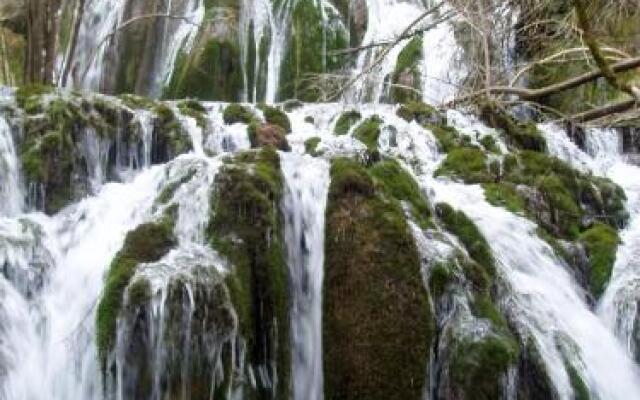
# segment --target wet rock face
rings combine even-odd
[[[433,328],[428,300],[429,296],[424,287],[420,274],[420,260],[401,208],[383,201],[380,194],[375,192],[371,178],[361,165],[343,160],[336,160],[332,167],[332,180],[327,211],[326,252],[323,309],[323,330],[325,397],[329,399],[420,399],[424,387]]]
[[[225,382],[231,382],[232,367],[228,358],[237,330],[237,319],[222,277],[215,270],[215,266],[206,266],[187,272],[183,271],[170,278],[163,287],[151,289],[149,282],[141,278],[130,285],[127,294],[128,301],[123,309],[121,323],[123,332],[115,350],[122,359],[125,378],[121,394],[126,398],[149,398],[155,394],[178,398],[182,396],[196,400],[209,400],[210,393],[224,389]],[[154,273],[149,266],[149,274]]]
[[[249,126],[250,138],[252,147],[265,147],[270,146],[283,151],[289,151],[290,148],[286,138],[286,134],[284,128],[274,124],[264,123]]]
[[[629,154],[636,154],[636,155],[640,153],[640,128],[632,127],[625,127],[623,128],[619,128],[620,135],[622,136],[623,152]]]

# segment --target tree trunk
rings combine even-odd
[[[52,83],[56,54],[56,43],[58,24],[56,15],[60,4],[60,0],[27,0],[27,51],[25,65],[25,83]]]
[[[74,16],[74,24],[72,34],[70,38],[69,45],[69,49],[66,56],[62,73],[61,80],[61,86],[66,88],[69,73],[74,59],[77,42],[77,37],[79,33],[80,28],[83,17],[84,11],[85,0],[77,0],[77,7]]]

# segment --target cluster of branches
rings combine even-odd
[[[436,4],[412,21],[402,33],[394,39],[340,51],[340,54],[352,54],[380,46],[378,54],[367,67],[352,79],[339,79],[340,85],[330,85],[331,91],[329,97],[337,98],[358,80],[363,79],[376,67],[392,48],[404,40],[423,33],[455,16],[457,23],[465,24],[474,38],[467,50],[467,68],[472,71],[460,89],[458,97],[444,106],[450,107],[488,99],[502,105],[526,104],[545,113],[551,113],[573,122],[584,123],[598,121],[608,117],[622,118],[640,112],[640,89],[621,78],[622,73],[640,69],[640,55],[632,56],[625,49],[603,44],[600,31],[592,25],[592,20],[596,14],[599,22],[604,21],[614,25],[620,23],[632,13],[637,13],[640,8],[640,0],[623,0],[612,2],[581,0],[571,0],[564,3],[552,0],[448,0]],[[562,49],[538,59],[531,59],[510,75],[501,70],[500,58],[495,54],[496,38],[500,33],[511,34],[510,29],[498,29],[491,15],[495,15],[496,7],[506,6],[528,13],[527,23],[518,27],[519,33],[528,38],[541,41],[572,42],[578,41],[581,45]],[[621,101],[597,106],[587,111],[566,115],[545,103],[550,96],[566,92],[599,80],[604,81],[625,98]],[[591,66],[590,70],[549,85],[533,89],[522,86],[519,82],[536,67],[549,64],[584,65]],[[564,14],[550,16],[545,13],[551,2],[556,2],[551,6],[564,8]],[[321,76],[320,83],[327,81],[328,77]],[[430,23],[417,28],[424,20]]]

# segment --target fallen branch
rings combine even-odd
[[[546,96],[577,87],[603,77],[603,71],[599,68],[592,71],[576,77],[545,87],[537,89],[531,89],[508,86],[496,86],[489,88],[489,93],[494,94],[516,95],[522,100],[536,100]],[[618,73],[640,67],[640,56],[619,62],[610,66],[611,71]],[[481,90],[456,99],[446,105],[449,106],[454,106],[455,104],[464,103],[482,96],[486,94],[487,90]]]

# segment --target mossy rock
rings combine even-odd
[[[36,84],[31,85],[19,86],[15,92],[16,104],[28,114],[37,114],[43,112],[42,97],[53,92],[54,88],[46,85]]]
[[[141,263],[155,262],[164,256],[177,242],[173,232],[173,220],[165,216],[162,220],[143,224],[127,233],[123,246],[116,255],[109,268],[101,298],[97,308],[96,321],[96,339],[99,355],[104,373],[106,366],[107,358],[115,343],[116,335],[116,323],[122,307],[124,291],[135,273],[137,266]]]
[[[504,182],[500,182],[498,183],[487,183],[482,185],[484,189],[486,200],[492,205],[506,208],[507,210],[515,213],[524,212],[526,205],[524,200],[519,193],[515,185]]]
[[[177,106],[181,114],[196,119],[197,125],[203,129],[207,127],[206,110],[202,104],[196,100],[191,99],[187,99],[179,102]]]
[[[364,167],[350,160],[337,159],[332,163],[325,248],[326,254],[323,305],[323,330],[325,397],[331,399],[421,399],[428,370],[427,362],[434,333],[434,323],[429,304],[429,295],[423,284],[420,271],[420,258],[402,210],[397,203],[386,201],[375,189],[375,185]]]
[[[493,283],[496,272],[495,260],[489,245],[473,221],[468,218],[462,211],[458,211],[454,209],[446,203],[440,203],[436,205],[436,213],[443,225],[445,229],[455,235],[460,241],[467,251],[469,255],[474,262],[466,265],[466,271],[468,279],[482,292],[487,293]]]
[[[240,97],[244,84],[241,63],[241,51],[237,39],[229,37],[221,38],[209,37],[203,34],[197,41],[190,55],[180,51],[178,55],[172,76],[168,86],[163,93],[163,98],[184,98],[188,97],[200,100],[217,101],[237,101]]]
[[[270,124],[276,125],[282,127],[285,131],[286,134],[291,133],[291,124],[289,119],[285,112],[276,107],[265,105],[260,105],[259,107],[263,113],[266,122]]]
[[[291,149],[286,138],[286,130],[280,126],[268,123],[260,123],[252,122],[247,128],[248,135],[252,148],[270,147],[284,151],[290,151]]]
[[[279,206],[283,191],[283,179],[281,174],[278,154],[271,147],[260,150],[241,153],[230,159],[222,166],[216,178],[211,220],[207,229],[207,237],[213,247],[230,261],[233,267],[225,280],[239,320],[239,332],[246,341],[248,360],[253,367],[266,366],[269,379],[278,381],[277,387],[273,390],[267,383],[258,378],[256,398],[272,398],[272,389],[276,399],[288,399],[290,390],[290,372],[291,364],[289,330],[290,323],[288,290],[288,272],[283,234],[283,217]]]
[[[242,123],[249,124],[257,119],[255,115],[248,107],[241,105],[237,103],[233,103],[228,105],[225,109],[223,113],[223,119],[226,125],[227,124]]]
[[[453,149],[462,146],[462,138],[459,132],[454,128],[449,126],[443,125],[439,125],[429,124],[424,127],[430,130],[437,140],[438,140],[440,149],[442,152],[447,153]]]
[[[499,129],[505,134],[508,141],[517,148],[530,151],[545,152],[547,149],[547,145],[546,140],[535,124],[531,122],[522,123],[518,121],[496,105],[492,103],[488,102],[481,106],[480,114],[482,119],[490,126],[494,128]]]
[[[151,163],[162,163],[174,158],[181,154],[191,151],[193,146],[187,134],[183,129],[173,110],[167,105],[159,102],[152,110],[156,116],[154,127],[154,136],[155,140],[152,142]]]
[[[421,99],[421,72],[420,63],[423,57],[423,40],[421,34],[413,37],[399,53],[392,79],[391,97],[394,102],[400,103],[410,101],[415,101]]]
[[[580,234],[579,241],[584,246],[591,265],[589,273],[589,281],[592,294],[597,298],[603,294],[609,281],[616,258],[617,250],[620,241],[617,231],[610,226],[600,223],[598,223],[586,231]]]
[[[435,108],[425,103],[417,101],[410,101],[401,105],[396,112],[397,115],[408,122],[415,121],[419,124],[423,125],[430,124],[441,125],[443,122],[443,118]]]
[[[454,353],[450,370],[451,387],[455,398],[470,400],[492,400],[501,398],[503,391],[503,380],[509,368],[516,363],[518,355],[518,343],[512,335],[505,333],[492,333],[480,339],[470,338],[464,338],[454,345]]]
[[[379,116],[375,115],[364,120],[354,129],[353,134],[354,137],[359,140],[365,145],[370,156],[375,162],[378,157],[378,140],[381,133],[381,129],[383,121]]]
[[[435,173],[435,176],[444,176],[462,179],[465,183],[469,184],[491,182],[496,179],[490,171],[487,158],[483,151],[474,147],[458,147],[450,151],[445,159]]]
[[[317,149],[318,145],[321,143],[321,139],[318,137],[314,137],[307,139],[304,143],[306,153],[311,155],[315,157],[322,155],[322,152],[318,152]]]
[[[431,212],[427,201],[419,186],[413,178],[397,161],[388,159],[374,164],[369,170],[370,174],[383,193],[387,195],[389,199],[393,199],[408,203],[411,209],[411,214],[414,219],[421,227],[425,228],[430,225],[430,220]]]
[[[361,120],[362,117],[359,111],[354,110],[350,110],[342,113],[338,118],[335,125],[334,130],[334,134],[339,136],[348,134],[351,127]]]

